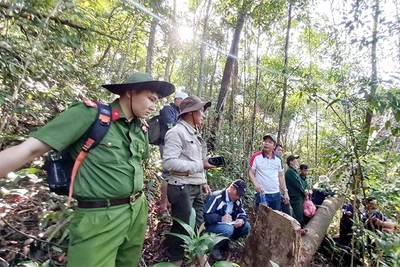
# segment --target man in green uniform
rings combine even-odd
[[[293,211],[293,216],[300,224],[303,229],[304,225],[304,214],[303,205],[307,192],[302,179],[297,171],[298,164],[297,157],[290,155],[287,159],[287,163],[289,167],[286,172],[285,175],[286,184],[288,191],[290,199],[290,203],[292,207]]]
[[[308,192],[308,183],[307,178],[309,171],[308,165],[304,164],[300,164],[300,171],[299,175],[301,179],[302,180],[300,180],[305,190],[307,190],[307,194]]]
[[[148,140],[146,124],[142,119],[147,117],[155,108],[156,101],[173,93],[175,88],[172,84],[160,81],[155,81],[148,73],[133,73],[123,84],[103,85],[106,89],[121,96],[111,104],[112,114],[112,123],[107,133],[98,146],[89,151],[79,168],[73,188],[73,195],[78,201],[78,207],[70,224],[70,241],[68,253],[68,266],[138,266],[144,239],[147,221],[147,205],[145,197],[142,193],[143,183],[143,171],[141,162],[148,157]],[[32,133],[31,137],[21,144],[6,150],[0,153],[0,178],[51,149],[61,151],[68,148],[74,158],[78,155],[85,140],[84,136],[88,129],[96,118],[97,111],[95,102],[88,101],[74,105],[36,132]]]

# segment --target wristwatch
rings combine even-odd
[[[282,191],[287,192],[288,192],[288,189],[287,188]]]

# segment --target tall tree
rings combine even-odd
[[[203,31],[201,39],[200,60],[199,80],[197,94],[200,98],[202,94],[203,81],[204,75],[204,61],[206,46],[208,27],[209,29],[209,19],[211,12],[210,13],[211,9],[212,0],[208,0],[207,3],[206,13],[204,18],[204,22]]]
[[[260,70],[260,58],[259,51],[260,45],[261,29],[261,25],[259,24],[258,32],[257,36],[256,53],[256,72],[255,83],[256,81],[255,87],[254,100],[253,111],[251,121],[251,132],[250,141],[251,143],[254,139],[255,132],[256,128],[256,124],[255,126],[257,112],[259,93],[260,81],[261,77]],[[249,147],[253,146],[252,142]]]
[[[252,3],[244,0],[241,8],[239,11],[234,34],[231,44],[229,52],[225,65],[218,98],[216,109],[217,117],[216,115],[215,123],[216,131],[218,131],[220,127],[222,120],[222,113],[225,105],[226,97],[228,91],[228,87],[230,82],[233,65],[237,59],[239,44],[240,37],[242,30],[247,14],[249,6]]]
[[[367,149],[369,136],[373,114],[373,112],[370,106],[375,97],[379,82],[378,80],[377,57],[378,32],[379,14],[379,10],[380,0],[375,0],[373,7],[373,25],[372,29],[371,52],[371,71],[370,92],[366,96],[366,100],[368,104],[365,117],[365,122],[363,128],[363,135],[362,148],[363,150]]]
[[[171,67],[174,57],[174,50],[176,43],[176,30],[177,26],[176,21],[176,0],[173,0],[173,9],[172,24],[172,28],[170,32],[169,33],[168,52],[167,56],[167,60],[165,69],[164,80],[169,82],[170,80],[172,65]]]
[[[284,63],[283,76],[284,81],[283,84],[283,94],[281,104],[281,110],[279,118],[279,122],[277,138],[277,139],[279,143],[282,132],[283,119],[285,110],[286,98],[287,98],[288,76],[288,68],[289,46],[289,41],[291,25],[292,15],[291,17],[292,9],[292,3],[293,2],[289,1],[288,16],[286,32],[285,47]]]
[[[154,51],[155,40],[156,30],[157,30],[158,18],[154,17],[153,16],[151,23],[150,31],[149,36],[147,48],[146,67],[146,72],[151,74],[152,72],[152,63]]]

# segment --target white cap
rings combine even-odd
[[[320,175],[322,176],[319,176],[319,182],[321,183],[325,183],[323,182],[328,183],[330,182],[330,178],[329,180],[328,176],[324,175]]]
[[[175,94],[175,98],[180,98],[184,99],[188,97],[188,94],[184,92],[178,92]]]

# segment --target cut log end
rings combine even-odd
[[[316,215],[309,222],[306,227],[308,230],[307,235],[301,236],[301,228],[299,223],[293,218],[279,211],[275,211],[265,205],[260,205],[256,221],[253,226],[248,240],[247,240],[245,252],[242,259],[241,265],[245,267],[270,266],[270,260],[276,263],[281,267],[290,267],[297,266],[304,267],[309,266],[312,259],[323,239],[326,233],[330,223],[335,213],[339,208],[341,204],[340,198],[328,198],[317,211]]]

